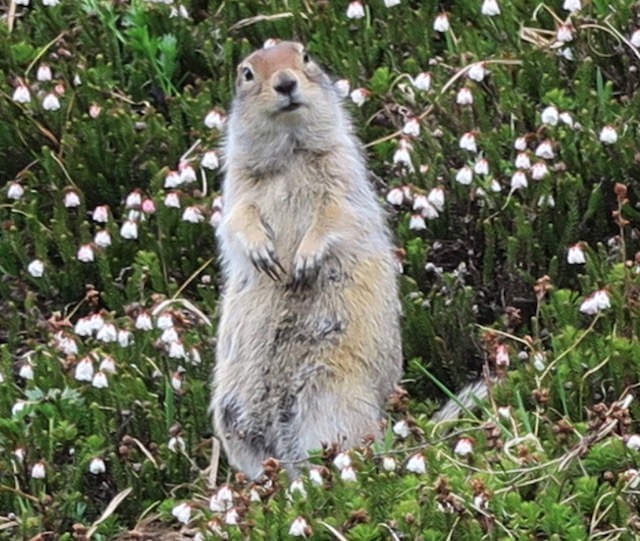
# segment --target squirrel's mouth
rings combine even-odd
[[[299,102],[291,100],[287,105],[281,107],[280,110],[283,111],[294,111],[300,108],[303,104]]]

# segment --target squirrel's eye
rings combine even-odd
[[[310,60],[309,54],[306,51],[303,55],[303,59],[304,63],[308,63]]]
[[[246,67],[244,67],[242,71],[243,72],[244,80],[246,81],[250,81],[254,79],[254,75],[250,68]]]

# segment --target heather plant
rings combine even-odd
[[[628,0],[419,2],[409,0],[354,2],[228,2],[13,0],[0,8],[0,272],[0,540],[175,539],[485,539],[629,540],[638,537],[640,443],[637,393],[640,364],[640,277],[638,157],[640,6]],[[289,479],[276,462],[267,463],[265,480],[254,483],[230,471],[213,440],[208,406],[220,283],[214,234],[223,209],[221,141],[239,59],[272,39],[300,39],[332,75],[345,98],[367,152],[374,183],[394,229],[402,287],[405,379],[390,402],[385,439],[345,453],[331,447],[319,450],[301,479]],[[461,417],[432,417],[444,401],[478,378],[488,385],[488,398],[461,405]]]

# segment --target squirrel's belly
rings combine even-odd
[[[229,283],[222,304],[222,318],[219,325],[218,341],[219,355],[218,362],[228,360],[231,364],[240,363],[246,365],[251,363],[260,364],[264,362],[287,365],[316,354],[317,349],[325,349],[338,341],[340,336],[347,332],[348,311],[344,304],[345,296],[344,289],[349,286],[349,278],[340,265],[328,263],[321,271],[315,282],[302,291],[293,291],[286,277],[279,283],[266,276],[258,275],[255,279]],[[292,356],[291,360],[286,359],[289,351]]]
[[[268,456],[296,462],[305,457],[308,450],[318,448],[321,443],[336,442],[342,446],[356,446],[366,434],[375,434],[382,406],[400,375],[401,359],[400,338],[394,334],[399,315],[392,267],[383,256],[347,263],[330,256],[324,263],[317,279],[308,289],[298,292],[261,274],[255,282],[248,280],[237,289],[227,290],[223,299],[222,318],[219,324],[213,407],[216,428],[234,465],[253,476],[259,475],[261,462]]]

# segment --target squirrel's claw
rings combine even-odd
[[[294,292],[299,292],[303,289],[308,286],[316,279],[321,267],[323,257],[317,253],[317,255],[308,257],[298,257],[294,263],[293,276],[290,286]]]
[[[274,248],[271,246],[261,246],[261,247],[250,251],[249,256],[252,263],[257,270],[263,272],[273,280],[276,281],[281,281],[281,274],[286,274],[286,273],[278,258]]]

